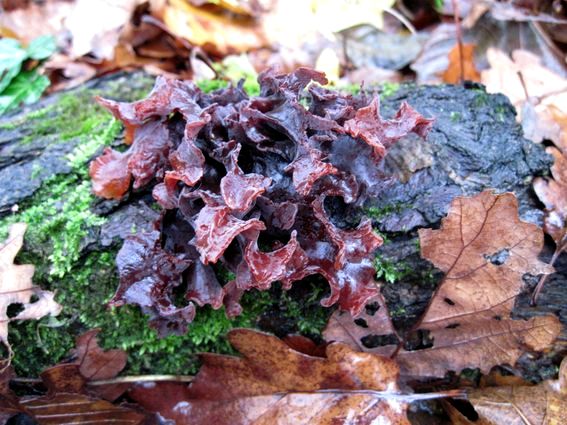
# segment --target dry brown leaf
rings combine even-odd
[[[556,316],[537,317],[526,321],[509,318],[516,297],[523,289],[523,275],[527,273],[535,275],[552,273],[553,268],[539,260],[538,256],[543,246],[543,234],[537,225],[520,221],[516,197],[510,193],[498,195],[486,190],[478,195],[468,198],[456,198],[452,203],[448,214],[439,230],[419,229],[422,256],[446,273],[420,322],[419,328],[430,331],[435,344],[431,349],[399,353],[408,373],[418,375],[442,375],[448,370],[460,370],[467,367],[477,367],[487,373],[493,365],[505,363],[514,364],[525,346],[537,351],[547,348],[559,333],[561,326]]]
[[[516,297],[523,289],[523,275],[527,273],[534,275],[551,273],[553,268],[539,260],[538,256],[543,246],[543,234],[537,226],[519,220],[516,197],[510,193],[498,195],[487,191],[473,197],[461,197],[454,200],[440,230],[419,229],[422,256],[446,273],[416,329],[429,332],[433,342],[433,347],[412,351],[401,350],[396,354],[403,374],[418,376],[442,376],[449,370],[459,371],[465,368],[479,368],[487,373],[495,364],[514,364],[525,348],[538,351],[548,348],[560,332],[561,326],[556,316],[535,317],[529,320],[511,320],[510,315]],[[391,333],[379,323],[374,327],[370,326],[362,331],[367,335],[382,335]],[[330,339],[335,339],[360,348],[360,343],[350,339],[339,338],[327,328],[324,335]],[[357,323],[344,321],[343,326],[360,341],[360,329],[353,330]],[[330,322],[331,329],[337,326]]]
[[[33,265],[20,265],[14,264],[15,257],[22,246],[27,225],[23,223],[16,223],[9,228],[9,235],[6,241],[0,245],[0,342],[6,346],[11,356],[12,352],[8,340],[8,324],[14,320],[36,320],[48,315],[56,316],[61,310],[61,306],[54,301],[54,294],[48,291],[44,291],[33,285],[32,279],[35,270]],[[13,304],[19,304],[23,308],[16,316],[9,318],[8,313],[8,307]],[[35,295],[36,301],[31,300]]]
[[[458,43],[449,53],[449,65],[442,76],[444,83],[457,84],[465,80],[480,82],[480,74],[474,63],[474,52],[475,44],[462,44],[462,60],[461,57],[461,49]]]
[[[560,370],[559,379],[555,381],[546,381],[534,386],[512,386],[485,388],[473,391],[468,395],[469,400],[475,408],[481,420],[494,425],[558,425],[567,423],[567,360],[563,360]]]
[[[233,53],[239,53],[266,46],[267,42],[264,36],[260,24],[251,18],[245,18],[235,19],[233,15],[220,11],[216,12],[205,8],[197,7],[184,0],[169,0],[163,11],[163,20],[170,31],[177,36],[184,38],[196,46],[200,46],[208,52],[224,56]]]
[[[357,352],[342,344],[332,344],[326,347],[326,357],[313,357],[294,350],[276,337],[249,329],[237,329],[229,332],[229,341],[244,356],[239,358],[225,355],[203,354],[203,367],[189,388],[185,386],[172,391],[170,383],[146,385],[140,384],[130,392],[130,397],[136,401],[146,410],[159,413],[164,418],[174,420],[176,424],[259,425],[279,424],[284,425],[352,424],[356,423],[409,424],[406,415],[406,404],[398,391],[397,380],[399,371],[395,361],[368,353]],[[169,391],[173,393],[171,397],[161,396]]]
[[[70,14],[74,6],[74,2],[58,0],[47,0],[44,2],[30,2],[26,8],[12,10],[7,12],[0,13],[0,27],[2,34],[6,34],[10,33],[25,44],[42,35],[53,34],[59,33],[63,28],[63,22],[66,16]]]

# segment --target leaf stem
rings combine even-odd
[[[454,18],[456,30],[456,34],[459,52],[460,70],[460,83],[463,83],[464,79],[464,59],[463,44],[463,40],[460,19],[460,11],[459,4],[458,0],[452,0]]]
[[[165,381],[174,382],[192,382],[194,376],[182,375],[141,375],[137,376],[126,376],[103,380],[88,381],[86,385],[93,386],[97,386],[117,384],[128,383],[151,382],[161,382]],[[26,384],[39,384],[43,382],[40,378],[17,378],[19,377],[11,379],[12,382]]]
[[[552,274],[543,274],[539,280],[535,288],[530,301],[530,306],[537,306],[537,299],[542,289],[548,278]],[[549,263],[552,267],[557,259],[567,246],[567,244],[562,244],[561,246],[557,246],[551,259]]]

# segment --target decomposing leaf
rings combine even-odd
[[[126,366],[127,358],[127,354],[125,351],[116,349],[104,351],[99,347],[96,338],[100,330],[96,329],[87,332],[77,337],[76,343],[76,347],[71,353],[78,358],[74,361],[79,364],[79,369],[82,376],[89,380],[109,379],[114,377]]]
[[[468,398],[479,415],[479,419],[493,425],[558,424],[567,423],[567,361],[563,360],[560,368],[558,381],[545,381],[535,386],[510,386],[492,387],[475,390],[468,394]]]
[[[213,53],[224,55],[231,53],[239,53],[267,45],[267,41],[259,24],[249,17],[243,17],[235,19],[225,11],[213,11],[207,8],[202,8],[183,0],[169,0],[163,11],[163,20],[172,33],[188,40],[193,44],[199,46]]]
[[[189,387],[157,383],[136,385],[128,395],[149,412],[155,412],[179,425],[188,424],[250,425],[273,424],[343,424],[364,423],[409,424],[405,411],[407,406],[401,398],[396,398],[398,391],[397,380],[399,371],[395,362],[390,359],[366,353],[357,352],[342,344],[331,344],[326,349],[326,357],[313,357],[294,350],[277,338],[254,330],[238,329],[230,331],[228,337],[231,343],[243,356],[239,358],[230,356],[211,354],[202,354],[203,366]],[[164,391],[172,397],[163,397]]]
[[[0,245],[0,342],[6,346],[11,353],[10,345],[8,341],[8,324],[14,320],[36,320],[48,315],[56,316],[61,310],[61,306],[54,301],[54,296],[52,292],[42,290],[32,284],[34,265],[20,265],[14,264],[15,257],[22,246],[27,225],[23,223],[16,223],[9,228],[9,235],[6,241]],[[9,317],[8,308],[15,304],[21,306],[21,311],[13,317]],[[37,299],[32,300],[33,296]]]
[[[71,58],[77,58],[89,53],[98,59],[112,59],[114,54],[114,48],[117,44],[122,27],[128,23],[139,0],[119,0],[96,2],[88,0],[75,0],[73,9],[65,20],[65,26],[72,38],[72,43],[69,51]]]
[[[336,312],[332,314],[326,327],[324,332],[324,336],[327,341],[339,341],[347,344],[362,351],[388,356],[395,352],[398,339],[395,334],[384,300],[381,296],[374,299],[370,299],[361,312],[354,321],[351,315],[346,312]]]
[[[524,320],[512,320],[510,315],[516,297],[523,289],[523,274],[550,274],[554,268],[538,260],[538,256],[543,246],[543,234],[537,226],[519,220],[516,197],[509,193],[499,195],[486,191],[473,197],[454,199],[440,230],[423,229],[419,231],[422,255],[447,274],[435,292],[426,311],[415,328],[429,333],[433,347],[414,350],[400,350],[396,353],[403,374],[421,376],[443,376],[447,370],[459,371],[465,368],[480,368],[483,372],[501,363],[514,364],[525,348],[539,352],[550,346],[560,332],[561,326],[556,316],[545,316]],[[361,349],[360,329],[353,331],[357,324],[342,319],[341,325],[347,328],[350,338],[343,341]],[[376,328],[368,327],[365,335],[389,335],[389,329],[382,329],[380,320]],[[334,318],[325,333],[330,339],[337,338],[337,318]],[[392,342],[386,340],[380,346]]]
[[[474,61],[474,51],[475,45],[466,43],[461,45],[457,44],[449,53],[449,65],[442,76],[444,83],[456,84],[466,80],[473,81],[480,81],[480,72],[476,69]]]

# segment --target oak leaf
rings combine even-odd
[[[406,403],[396,397],[398,389],[397,382],[399,371],[395,361],[368,353],[357,352],[342,344],[332,344],[326,347],[326,357],[315,357],[296,351],[274,336],[248,329],[231,330],[228,337],[231,343],[243,356],[239,358],[225,355],[202,354],[203,367],[190,386],[177,387],[172,383],[145,385],[141,384],[131,390],[129,395],[144,408],[178,424],[258,425],[263,424],[343,424],[364,423],[409,424],[406,415]],[[171,397],[156,397],[157,394],[171,394]]]
[[[449,370],[459,371],[465,368],[479,368],[486,373],[495,365],[505,363],[514,364],[525,348],[540,351],[551,345],[561,330],[561,325],[555,316],[536,317],[529,320],[513,320],[510,316],[516,296],[523,290],[523,275],[527,273],[535,275],[552,273],[553,268],[539,260],[538,256],[543,246],[543,234],[537,226],[519,220],[516,197],[510,193],[499,195],[486,191],[470,198],[460,197],[453,200],[448,214],[439,230],[419,229],[422,256],[446,273],[415,329],[428,332],[433,341],[433,347],[411,351],[401,349],[396,353],[403,374],[419,376],[442,376]],[[325,333],[327,339],[343,341],[360,349],[360,330],[355,322],[339,318],[336,313]],[[367,327],[366,335],[391,334],[389,327],[383,327],[384,321],[378,321],[375,327]],[[342,339],[337,330],[338,323],[348,331],[341,332],[349,338]]]
[[[23,245],[24,235],[27,227],[26,223],[15,223],[10,228],[7,240],[0,244],[0,341],[8,350],[11,358],[12,353],[8,339],[8,327],[10,322],[14,320],[36,320],[48,315],[56,316],[61,310],[61,306],[54,301],[54,292],[44,291],[33,285],[32,280],[34,269],[34,265],[22,265],[14,264],[15,257]],[[15,304],[21,306],[21,311],[13,317],[9,317],[8,308]],[[36,297],[36,301],[32,301],[32,297]]]

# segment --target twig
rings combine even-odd
[[[409,403],[416,401],[449,398],[456,398],[467,399],[466,391],[462,389],[456,389],[430,393],[422,393],[410,394],[398,393],[387,391],[365,390],[326,389],[322,390],[310,391],[289,391],[285,393],[275,393],[278,394],[287,394],[291,393],[298,394],[320,394],[361,395],[365,395],[390,400],[396,400]]]
[[[464,62],[463,41],[462,32],[460,18],[460,12],[458,0],[452,0],[454,18],[456,29],[456,34],[459,52],[460,70],[460,82],[463,83],[464,79]]]
[[[416,34],[417,33],[416,29],[410,21],[401,13],[400,12],[393,8],[387,8],[383,11],[388,13],[400,21],[412,34]]]
[[[141,375],[139,376],[129,376],[113,378],[114,379],[98,380],[88,381],[86,385],[92,386],[96,386],[116,384],[146,382],[164,382],[162,381],[187,383],[192,382],[194,376],[180,375]],[[22,378],[16,377],[11,380],[12,382],[26,384],[39,384],[43,382],[40,378]]]
[[[542,275],[535,288],[530,301],[531,306],[537,306],[537,299],[548,278],[551,274]],[[561,246],[557,245],[554,253],[551,259],[549,265],[553,266],[555,262],[567,246],[567,244],[563,243],[562,242]]]
[[[88,385],[95,386],[126,383],[151,382],[161,382],[165,381],[174,382],[187,383],[191,382],[194,378],[193,376],[183,375],[142,375],[138,376],[129,376],[113,378],[113,379],[91,381],[87,383]]]

